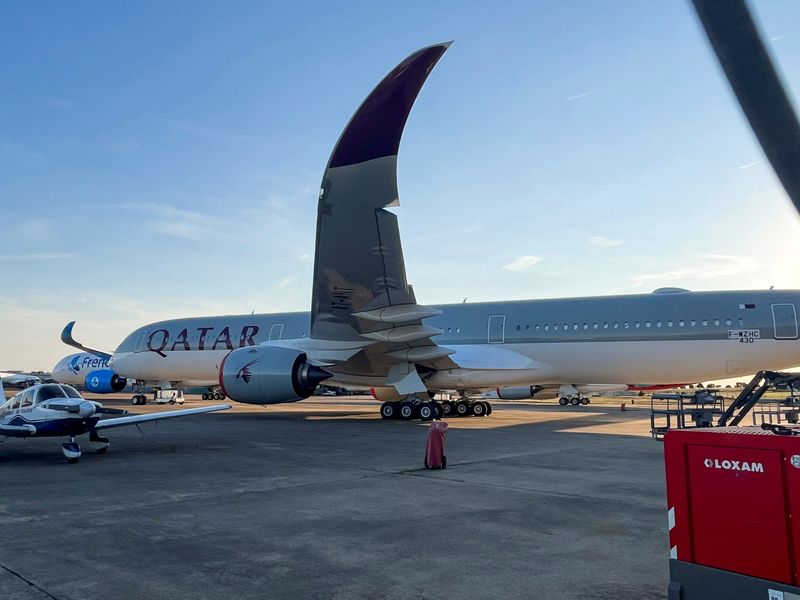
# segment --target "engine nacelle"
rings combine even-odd
[[[127,379],[120,376],[110,369],[101,369],[90,371],[85,378],[84,384],[88,392],[103,394],[118,392],[124,390],[127,384]]]
[[[219,378],[220,385],[226,396],[238,402],[253,404],[269,404],[293,402],[307,398],[313,394],[319,384],[333,375],[321,368],[309,364],[305,353],[294,349],[272,346],[255,346],[235,349],[227,355],[220,365]]]
[[[535,386],[513,387],[502,387],[497,389],[497,398],[505,400],[514,400],[541,399],[554,398],[558,396],[558,388],[549,389],[534,385]]]

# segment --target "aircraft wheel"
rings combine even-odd
[[[401,402],[399,410],[399,415],[402,420],[410,420],[414,418],[415,414],[415,409],[414,405],[410,402]]]
[[[444,409],[442,404],[438,402],[433,402],[435,414],[434,415],[434,419],[439,420],[441,420],[444,415]]]
[[[172,397],[169,401],[170,406],[171,405],[174,405],[176,402],[177,401],[173,398]]]
[[[380,412],[381,416],[383,420],[393,419],[397,417],[397,407],[396,403],[392,402],[385,402],[381,405]]]
[[[487,416],[491,415],[493,411],[493,409],[491,403],[487,402],[485,402],[487,408],[486,415]]]
[[[436,414],[436,411],[432,403],[427,402],[423,403],[419,406],[419,415],[422,421],[430,421],[434,419]]]
[[[204,392],[201,396],[201,399],[205,401],[208,400],[209,400],[209,394]]]
[[[134,395],[131,399],[131,404],[134,405],[138,405],[139,400],[137,395]]]
[[[140,404],[145,405],[143,404],[147,404],[147,397],[144,395],[140,395]]]
[[[68,464],[76,464],[79,460],[79,458],[68,458],[67,461]]]
[[[454,408],[453,403],[449,401],[446,401],[442,403],[442,416],[449,416],[454,412]]]
[[[581,404],[583,405],[587,405],[590,403],[590,399],[588,398],[582,398],[581,400]]]
[[[565,397],[559,397],[559,404],[562,406],[566,406],[569,402],[569,400]]]
[[[477,417],[485,416],[486,410],[485,405],[480,401],[472,403],[472,414]]]
[[[469,414],[470,410],[470,404],[466,401],[458,401],[455,406],[455,411],[458,416],[465,416]]]
[[[576,397],[574,397],[570,399],[570,403],[572,406],[576,406],[580,405],[581,402],[580,398]]]

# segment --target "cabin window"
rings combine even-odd
[[[715,326],[719,326],[720,324],[720,320],[715,318],[714,323]]]
[[[708,321],[707,319],[703,319],[702,322],[702,326],[704,327],[708,326]]]
[[[729,317],[727,320],[726,318],[726,324],[727,326],[731,326],[732,325],[732,321]]]
[[[623,325],[624,329],[628,329],[629,328],[629,324],[626,320]]]
[[[656,322],[656,327],[660,328],[661,326],[662,328],[662,320],[661,322],[660,320]]]
[[[460,327],[457,327],[456,329],[456,333],[460,333]]]
[[[673,327],[673,321],[669,320],[668,322],[667,320],[667,327]]]
[[[544,330],[547,331],[549,330],[549,324],[545,324],[544,326]]]
[[[583,324],[583,329],[586,330],[588,330],[588,324],[586,323]]]
[[[614,329],[618,329],[619,328],[619,324],[618,322],[614,322],[613,327]]]
[[[744,320],[743,318],[739,318],[738,321],[739,326],[744,326]]]
[[[607,322],[603,324],[603,329],[608,329],[609,326]]]
[[[650,328],[651,326],[651,322],[646,320],[645,325],[646,328]]]
[[[568,324],[565,323],[563,326],[564,331],[565,330],[568,330],[569,328]]]
[[[529,331],[530,330],[530,326],[531,325],[527,324],[525,326],[525,331]]]
[[[685,324],[683,320],[679,320],[678,325],[679,323],[679,327],[684,327]]]
[[[696,320],[692,319],[690,322],[690,326],[693,327],[697,326],[696,325]]]
[[[635,328],[640,328],[640,322],[638,321],[636,321],[634,325]]]
[[[537,331],[541,330],[540,329],[540,325],[538,324],[536,324],[535,329]]]
[[[517,324],[519,325],[516,325],[516,331],[521,331],[521,325]]]
[[[596,330],[599,328],[599,325],[596,323],[593,324],[593,329]]]

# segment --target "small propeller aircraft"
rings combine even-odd
[[[21,391],[0,405],[0,439],[7,437],[69,437],[69,442],[62,443],[62,451],[68,463],[76,463],[81,456],[81,449],[74,437],[88,433],[90,442],[97,445],[96,450],[100,453],[106,452],[110,444],[108,439],[99,435],[99,430],[157,420],[205,413],[229,409],[230,405],[224,404],[143,415],[122,416],[101,419],[101,415],[126,415],[128,411],[103,407],[100,403],[83,398],[77,390],[65,384],[38,384]],[[4,398],[0,383],[0,400]]]

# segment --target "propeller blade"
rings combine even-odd
[[[796,208],[800,213],[800,123],[744,0],[691,0],[712,47],[747,119],[773,169]]]

